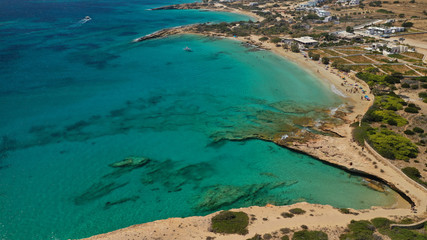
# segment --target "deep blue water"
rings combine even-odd
[[[0,238],[5,239],[61,239],[85,237],[136,224],[165,218],[207,214],[217,210],[271,203],[280,205],[303,201],[333,205],[339,207],[367,208],[374,205],[384,205],[393,202],[392,194],[376,192],[364,186],[361,179],[308,157],[260,140],[227,141],[262,134],[269,136],[283,135],[305,116],[320,122],[329,118],[328,110],[342,103],[341,99],[298,66],[268,52],[247,47],[236,41],[189,35],[172,37],[139,43],[131,43],[133,39],[163,28],[193,23],[249,20],[247,16],[200,11],[146,11],[151,8],[182,1],[4,1],[0,3],[0,134]],[[137,168],[113,168],[108,165],[129,157],[146,157],[152,160],[147,165]],[[89,15],[93,20],[83,23],[78,21]],[[182,51],[188,45],[194,52]]]

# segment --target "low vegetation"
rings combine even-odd
[[[418,169],[413,167],[406,167],[402,169],[402,172],[406,174],[409,177],[415,181],[427,187],[427,182],[426,182],[421,179],[421,175]]]
[[[384,239],[378,235],[377,235],[376,231],[392,240],[425,240],[427,236],[426,233],[422,233],[415,230],[411,230],[398,227],[391,229],[389,224],[396,223],[386,218],[375,218],[370,221],[365,220],[357,221],[352,220],[348,227],[349,230],[348,233],[342,234],[340,237],[341,240],[371,240]]]
[[[222,211],[217,215],[212,218],[212,223],[211,228],[213,232],[218,233],[235,234],[239,234],[244,235],[248,233],[248,231],[247,227],[249,223],[249,218],[247,214],[243,212]]]
[[[315,231],[303,230],[301,231],[295,232],[292,238],[292,240],[328,240],[328,235],[325,233],[321,231]]]
[[[292,208],[294,209],[290,209],[289,212],[293,214],[301,215],[305,213],[306,211],[300,208]]]

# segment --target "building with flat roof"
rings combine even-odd
[[[313,38],[308,36],[304,36],[304,37],[297,38],[293,38],[294,42],[296,42],[299,46],[301,48],[306,48],[310,47],[315,46],[318,44],[318,41],[314,40]]]

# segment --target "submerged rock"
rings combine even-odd
[[[107,195],[113,191],[119,188],[123,187],[129,183],[127,182],[123,183],[109,182],[99,182],[94,184],[82,194],[74,198],[74,202],[76,205],[80,205],[85,204],[89,202]]]
[[[104,209],[108,209],[113,206],[116,205],[124,203],[131,201],[135,202],[137,200],[141,197],[138,196],[133,196],[131,197],[123,198],[116,201],[110,201],[105,203],[104,208]]]
[[[141,167],[145,165],[150,162],[150,159],[143,157],[129,157],[120,161],[110,164],[109,166],[114,168],[131,167]]]

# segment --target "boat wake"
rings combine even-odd
[[[79,27],[91,20],[92,20],[92,18],[88,16],[86,16],[86,17],[80,20],[76,23],[71,25],[70,27]]]

